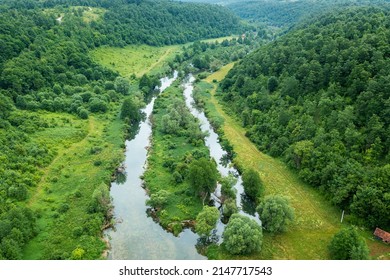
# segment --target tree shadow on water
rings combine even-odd
[[[210,236],[202,236],[198,238],[195,247],[198,253],[204,256],[206,255],[206,253],[207,247],[213,244],[218,244],[220,237],[216,234],[217,230],[213,230]]]

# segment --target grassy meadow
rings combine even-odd
[[[133,75],[140,77],[146,73],[151,74],[155,73],[159,69],[163,69],[167,67],[167,60],[172,59],[180,50],[181,46],[177,45],[173,46],[159,47],[155,47],[144,45],[132,45],[122,48],[103,46],[91,52],[91,55],[95,61],[105,66],[110,69],[118,72],[123,77],[129,78]]]
[[[32,135],[35,141],[47,143],[51,149],[56,150],[56,156],[49,166],[44,169],[38,188],[27,202],[30,207],[38,213],[38,223],[39,233],[27,246],[24,253],[24,259],[58,258],[62,259],[75,257],[71,254],[77,249],[82,249],[80,258],[97,259],[101,257],[102,252],[106,246],[100,237],[102,223],[101,216],[88,212],[88,206],[97,187],[102,185],[106,186],[110,183],[112,174],[123,158],[123,123],[117,116],[117,111],[113,110],[111,116],[105,115],[92,115],[85,121],[71,115],[56,113],[41,114],[53,125]]]

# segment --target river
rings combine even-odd
[[[155,98],[153,98],[143,111],[146,115],[145,121],[141,122],[138,133],[135,138],[126,142],[125,163],[126,180],[123,184],[112,183],[110,192],[113,199],[114,211],[114,216],[117,222],[114,229],[105,230],[105,235],[110,244],[110,249],[108,252],[108,259],[144,260],[159,259],[205,259],[205,257],[197,253],[195,246],[197,242],[198,236],[189,229],[185,230],[177,237],[166,231],[150,217],[147,216],[147,207],[145,203],[148,197],[145,191],[142,187],[142,181],[139,177],[145,172],[145,165],[147,157],[147,146],[150,145],[150,138],[152,131],[151,125],[148,120],[153,109]],[[177,72],[175,72],[174,77],[161,79],[161,83],[160,92],[164,91],[177,77]]]
[[[114,216],[117,222],[114,229],[108,229],[104,233],[110,244],[110,249],[108,253],[108,259],[144,260],[153,259],[166,259],[170,260],[179,259],[207,259],[196,251],[195,246],[198,240],[199,236],[187,228],[177,237],[166,231],[147,214],[146,201],[148,197],[142,186],[141,176],[144,172],[147,158],[147,146],[149,146],[152,133],[151,125],[148,120],[153,109],[155,96],[143,111],[147,117],[140,124],[138,133],[132,140],[126,141],[125,165],[126,180],[122,183],[112,183],[110,192],[113,199],[114,211]],[[207,131],[208,135],[205,140],[211,155],[218,164],[218,170],[224,177],[231,173],[237,175],[237,182],[234,187],[237,191],[237,205],[241,214],[254,218],[244,210],[248,208],[242,198],[243,190],[241,178],[236,170],[228,165],[222,165],[221,160],[226,154],[219,143],[218,136],[213,130],[205,114],[194,107],[192,95],[194,78],[190,75],[188,80],[183,84],[186,103],[192,114],[200,120],[202,131]],[[164,91],[178,77],[175,71],[174,77],[161,79],[160,92]],[[225,226],[220,220],[217,226],[216,235],[220,237]],[[215,206],[221,206],[216,201]]]
[[[203,132],[207,132],[208,136],[205,137],[205,142],[210,152],[210,156],[217,162],[217,168],[220,174],[225,177],[231,174],[236,177],[237,181],[233,187],[236,191],[236,204],[239,210],[239,214],[255,219],[260,225],[261,223],[255,210],[252,202],[246,198],[242,183],[242,179],[237,170],[231,166],[231,161],[226,161],[227,153],[223,149],[219,142],[218,135],[213,129],[204,112],[194,106],[195,103],[192,95],[194,88],[193,86],[194,78],[191,74],[188,78],[184,85],[184,94],[187,107],[189,108],[192,115],[197,118],[200,122],[201,129]],[[222,234],[225,226],[220,219],[217,225],[216,234],[219,238]],[[212,197],[218,198],[220,191],[219,187],[217,187],[216,194]],[[217,199],[215,199],[215,206],[219,207],[221,206]],[[222,240],[220,237],[219,239],[220,243]]]

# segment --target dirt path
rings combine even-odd
[[[72,144],[69,148],[61,150],[56,156],[50,164],[50,165],[45,168],[43,172],[44,172],[39,183],[37,188],[33,195],[30,199],[27,204],[29,206],[33,205],[42,194],[42,192],[47,181],[49,174],[56,165],[57,162],[63,158],[65,154],[67,154],[75,152],[78,148],[86,145],[86,142],[89,136],[93,134],[95,131],[96,123],[95,125],[95,120],[91,115],[88,120],[89,120],[88,127],[88,132],[85,136],[84,138],[79,141]]]
[[[149,73],[152,69],[156,68],[157,65],[161,63],[167,58],[169,54],[170,54],[175,50],[172,48],[168,48],[164,53],[156,62],[150,65],[150,66],[140,73],[140,76],[144,75],[145,73]]]

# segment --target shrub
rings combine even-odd
[[[329,246],[330,255],[332,259],[341,260],[349,260],[353,259],[358,260],[364,260],[369,258],[369,250],[364,240],[358,233],[354,227],[350,227],[339,230],[339,232],[335,234]]]
[[[245,255],[260,251],[262,243],[262,229],[260,225],[254,220],[244,216],[237,214],[233,214],[230,219],[228,224],[225,229],[223,233],[223,244],[228,252],[234,255]]]
[[[286,227],[289,222],[293,221],[294,217],[294,208],[290,207],[287,199],[281,196],[276,195],[274,196],[267,196],[260,204],[257,209],[256,209],[261,219],[263,227],[266,231],[273,233],[279,233],[285,231]]]

